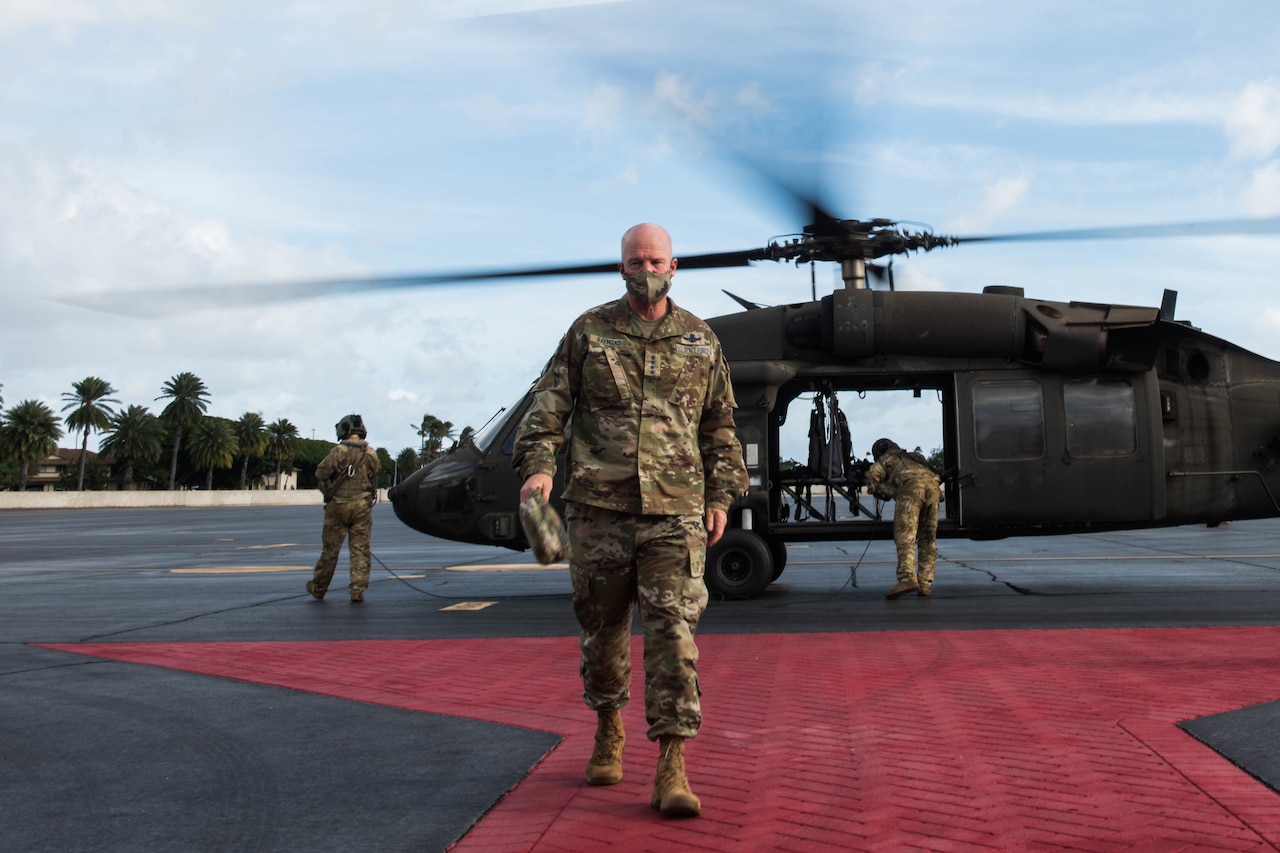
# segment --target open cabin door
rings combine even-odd
[[[1156,521],[1165,515],[1164,465],[1158,387],[1154,372],[1095,375],[1075,375],[1028,371],[981,371],[957,374],[958,495],[962,528],[976,528],[1014,525],[1103,524]]]

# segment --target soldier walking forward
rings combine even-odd
[[[518,433],[513,461],[524,481],[520,500],[549,499],[558,451],[571,417],[565,498],[575,613],[579,623],[584,702],[598,714],[595,746],[585,772],[588,783],[607,786],[621,781],[625,736],[619,711],[630,699],[630,636],[633,610],[638,601],[643,629],[647,737],[660,745],[651,805],[666,816],[697,816],[702,804],[689,788],[685,767],[685,740],[697,735],[701,723],[695,630],[709,596],[703,579],[706,551],[726,530],[730,505],[748,486],[733,416],[736,407],[727,363],[716,336],[703,321],[675,304],[668,294],[677,265],[668,233],[658,225],[640,224],[625,232],[619,268],[627,289],[621,298],[584,312],[570,327],[535,387],[535,400]]]

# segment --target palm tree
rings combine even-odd
[[[164,384],[161,395],[155,399],[171,399],[159,416],[174,427],[174,434],[168,490],[174,490],[176,483],[176,476],[178,453],[183,431],[198,422],[207,409],[209,392],[201,379],[190,372],[184,372],[174,376]]]
[[[453,422],[443,421],[430,414],[424,414],[421,426],[417,428],[417,433],[422,439],[420,454],[420,460],[424,464],[440,455],[444,440],[453,436]]]
[[[405,447],[398,455],[395,460],[394,471],[396,483],[400,482],[420,467],[419,458],[419,453],[410,447]]]
[[[416,433],[421,439],[419,451],[419,455],[426,455],[427,440],[432,428],[433,422],[438,422],[438,419],[429,414],[424,414],[422,422],[420,426],[415,427]]]
[[[30,464],[39,462],[56,451],[58,440],[64,435],[57,414],[46,404],[37,400],[25,400],[5,412],[4,424],[0,426],[0,453],[19,462],[18,492],[25,491]]]
[[[83,491],[88,439],[91,430],[102,432],[108,428],[114,411],[111,404],[119,404],[119,400],[107,396],[117,391],[108,382],[94,375],[73,384],[73,392],[64,392],[62,397],[66,404],[61,411],[73,410],[65,418],[65,425],[72,430],[83,430],[83,435],[76,491]]]
[[[280,491],[283,487],[281,472],[285,460],[292,463],[297,449],[299,438],[298,428],[287,419],[283,418],[267,426],[268,441],[266,451],[266,456],[276,462],[276,489]]]
[[[471,426],[465,426],[458,434],[453,446],[456,447],[464,446],[470,443],[474,442],[475,432]]]
[[[161,422],[143,406],[131,405],[111,417],[107,434],[100,444],[100,452],[111,455],[125,464],[122,481],[122,488],[128,491],[132,483],[134,461],[153,462],[159,458],[163,451],[162,443],[164,432]]]
[[[200,419],[192,429],[189,438],[189,452],[192,462],[197,468],[206,470],[205,489],[212,490],[213,468],[226,468],[231,466],[239,449],[233,423],[223,418],[206,417]]]
[[[261,414],[254,412],[245,412],[235,423],[235,431],[241,457],[241,468],[239,489],[244,490],[247,485],[247,469],[250,457],[262,453],[268,442],[268,437],[264,420]]]

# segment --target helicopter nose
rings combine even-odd
[[[438,537],[455,539],[464,534],[473,524],[477,471],[475,461],[443,457],[421,468],[389,492],[389,497],[398,518],[413,529]]]

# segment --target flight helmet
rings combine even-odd
[[[874,459],[878,460],[884,455],[891,451],[895,451],[901,449],[896,443],[887,438],[880,438],[872,445],[872,455]]]
[[[338,440],[340,441],[344,439],[349,435],[354,434],[364,440],[367,436],[367,432],[360,414],[350,414],[343,417],[335,426]]]

